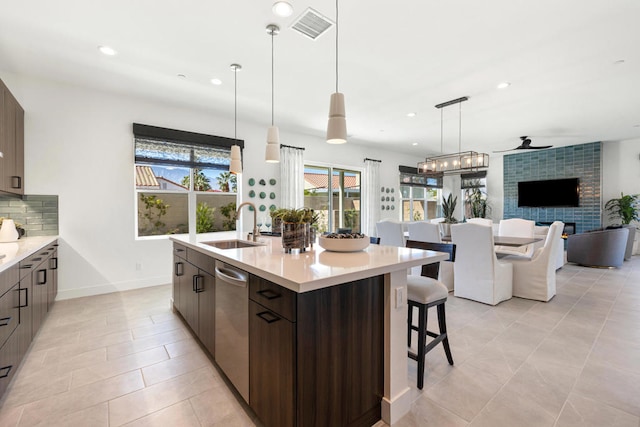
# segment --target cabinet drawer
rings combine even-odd
[[[297,296],[295,292],[267,280],[251,274],[249,281],[249,299],[255,301],[290,321],[295,322],[297,316],[296,312]]]
[[[186,259],[187,255],[185,246],[175,243],[173,245],[173,251],[174,255],[184,259]]]
[[[18,334],[15,330],[0,349],[0,397],[3,395],[18,367],[20,360]]]
[[[187,261],[192,264],[196,266],[200,269],[208,273],[213,276],[215,276],[215,259],[212,257],[187,247]]]
[[[16,328],[19,322],[19,285],[16,283],[11,289],[2,295],[0,295],[0,347],[4,344],[7,339]]]
[[[17,264],[0,273],[0,296],[2,295],[15,285],[19,280],[19,269]]]

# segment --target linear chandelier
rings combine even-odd
[[[459,151],[456,153],[446,154],[442,154],[438,156],[427,157],[424,162],[418,162],[418,172],[427,175],[436,175],[453,174],[478,171],[489,167],[489,155],[485,153],[480,153],[473,151],[461,151],[461,103],[469,99],[467,96],[449,101],[434,106],[441,110],[441,152],[443,152],[443,108],[455,104],[459,104]]]

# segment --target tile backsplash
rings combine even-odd
[[[58,216],[58,195],[26,195],[21,199],[5,196],[0,196],[0,217],[9,218],[22,225],[25,230],[25,237],[59,235]]]
[[[601,142],[590,143],[542,150],[532,150],[527,152],[507,155],[503,157],[504,167],[504,218],[513,218],[517,217],[533,220],[537,222],[551,222],[557,220],[576,223],[576,232],[580,233],[602,227],[601,194],[601,180],[602,146]],[[517,207],[518,181],[527,181],[557,179],[578,177],[580,181],[580,196],[579,207],[546,208],[538,207]]]

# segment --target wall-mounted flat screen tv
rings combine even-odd
[[[566,179],[561,179],[518,182],[518,207],[579,207],[579,178],[568,178]]]

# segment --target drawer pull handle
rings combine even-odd
[[[1,318],[0,319],[0,327],[4,326],[8,326],[10,323],[12,318],[10,315],[9,317]]]
[[[275,322],[281,320],[281,318],[268,311],[263,311],[265,312],[258,313],[257,316],[261,318],[263,320],[270,324]]]
[[[184,273],[184,267],[182,262],[179,262],[175,263],[175,275],[178,276],[182,276]]]
[[[18,176],[13,176],[11,177],[12,179],[11,188],[18,189],[22,188],[22,177]]]
[[[25,305],[19,304],[18,308],[25,308],[29,306],[29,297],[28,288],[21,288],[20,287],[19,292],[25,291]],[[21,302],[21,297],[20,300]]]
[[[50,268],[53,270],[57,270],[58,268],[58,258],[56,257],[52,257],[50,260]]]
[[[204,291],[204,286],[201,286],[202,282],[204,278],[202,275],[194,275],[193,278],[193,291],[197,293],[205,292]]]
[[[39,276],[36,284],[39,285],[46,285],[47,281],[47,271],[46,269],[42,269],[37,271],[38,275]],[[40,278],[40,273],[42,273],[42,278]]]
[[[282,297],[282,295],[270,289],[265,289],[263,290],[257,291],[257,294],[269,300],[277,299],[278,298]]]
[[[43,259],[40,257],[36,257],[38,258],[33,258],[32,261],[40,261]]]
[[[33,264],[24,264],[26,265],[21,265],[20,268],[23,269],[31,269],[33,266]]]
[[[8,365],[10,366],[7,366],[0,368],[0,379],[8,377],[13,365]]]
[[[175,249],[175,252],[183,252],[186,250],[182,249]]]

